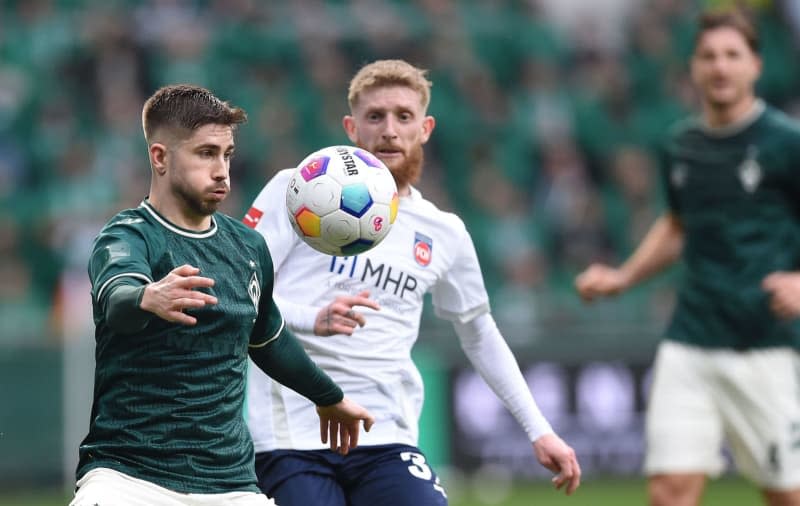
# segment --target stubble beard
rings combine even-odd
[[[173,182],[172,187],[172,192],[189,212],[197,216],[203,217],[212,215],[217,211],[219,204],[223,201],[211,201],[203,199],[197,192],[180,182]]]

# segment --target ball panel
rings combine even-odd
[[[390,210],[388,205],[376,203],[372,205],[366,213],[359,219],[360,227],[360,233],[361,237],[376,243],[383,239],[390,229]]]
[[[313,158],[303,165],[300,170],[301,175],[305,181],[309,181],[326,173],[330,157],[326,156],[320,156]]]
[[[399,210],[399,195],[395,192],[391,200],[390,205],[390,224],[394,224]]]
[[[375,242],[362,239],[359,239],[351,243],[341,247],[341,253],[347,256],[351,256],[359,254],[369,250],[375,245]]]
[[[323,216],[339,209],[341,198],[341,186],[330,179],[327,175],[323,175],[314,179],[306,184],[302,191],[302,197],[306,206],[317,214]]]
[[[321,220],[319,216],[307,208],[303,207],[294,216],[298,227],[304,236],[309,237],[319,237],[321,234]]]
[[[341,195],[341,209],[357,217],[362,216],[373,203],[368,186],[364,183],[348,184],[342,188]]]
[[[321,236],[329,243],[334,246],[340,247],[356,240],[360,237],[359,233],[360,229],[358,219],[340,210],[334,212],[322,217],[321,222]]]

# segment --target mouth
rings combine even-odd
[[[399,148],[388,146],[383,146],[375,149],[372,153],[381,159],[391,159],[403,156],[403,151]]]
[[[212,190],[209,193],[213,199],[221,200],[225,198],[229,190],[226,188],[216,188]]]

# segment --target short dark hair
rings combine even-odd
[[[218,98],[207,89],[197,86],[186,84],[179,84],[161,87],[145,102],[142,113],[142,124],[145,138],[149,143],[154,133],[159,129],[166,127],[181,137],[187,136],[193,131],[207,124],[217,124],[228,125],[234,128],[238,125],[247,121],[247,114],[242,108],[234,107]]]
[[[738,8],[731,8],[733,9],[713,10],[702,13],[699,18],[697,24],[697,31],[695,36],[694,45],[696,49],[702,35],[709,31],[725,27],[733,29],[739,32],[744,38],[751,50],[755,53],[759,53],[760,49],[759,35],[756,27],[750,15],[744,11]]]

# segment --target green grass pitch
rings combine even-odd
[[[585,481],[576,493],[569,497],[555,491],[547,483],[517,483],[509,488],[489,483],[469,484],[450,491],[450,506],[528,506],[532,504],[547,506],[646,506],[645,484],[643,480],[625,480],[591,479]],[[759,495],[753,486],[741,480],[727,478],[710,482],[702,503],[705,506],[752,506],[761,504]],[[71,498],[69,494],[53,491],[48,492],[0,493],[0,506],[66,506]]]

